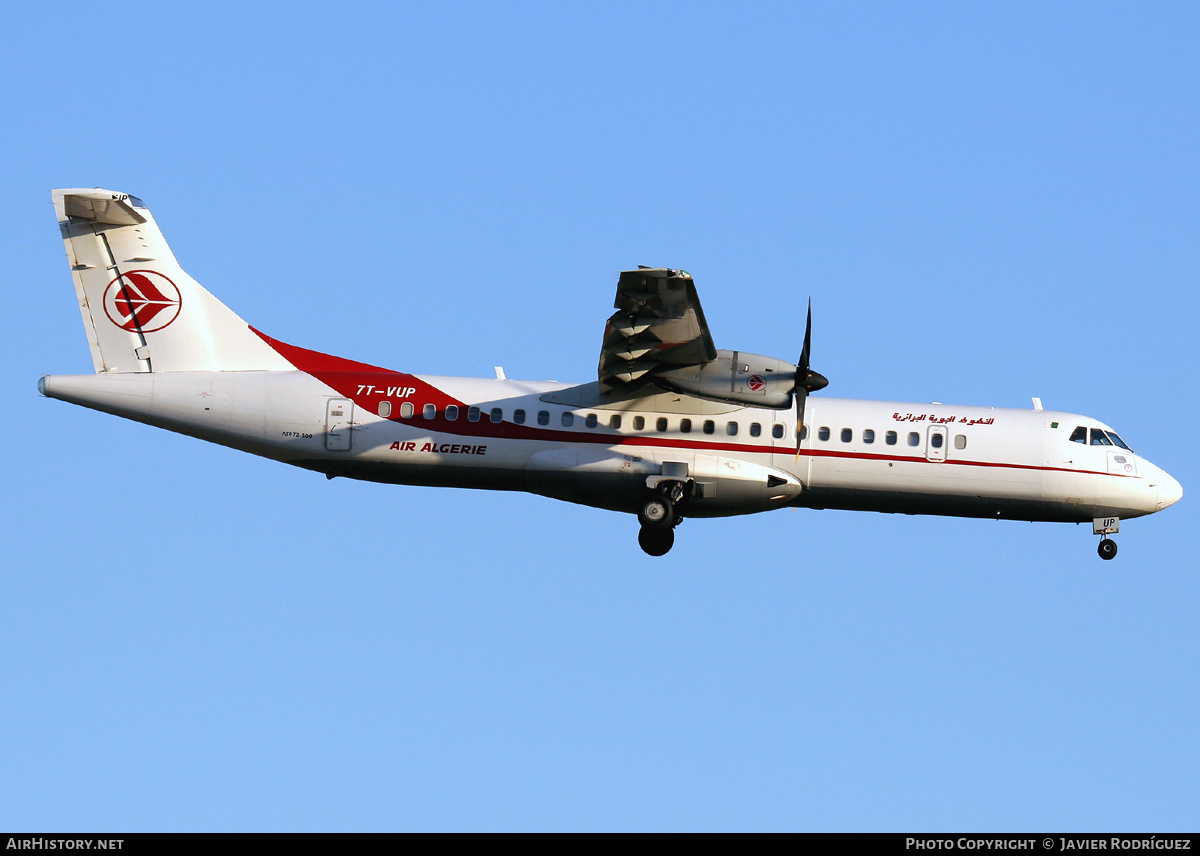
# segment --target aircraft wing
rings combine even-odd
[[[667,370],[711,362],[717,355],[691,275],[681,270],[643,267],[620,273],[614,305],[617,310],[607,321],[598,368],[600,387],[605,392],[633,390],[653,380],[656,370]]]

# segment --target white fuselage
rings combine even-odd
[[[695,517],[727,516],[791,506],[1034,520],[1083,522],[1108,515],[1127,518],[1153,513],[1179,499],[1179,483],[1155,465],[1120,447],[1070,442],[1077,427],[1108,429],[1094,419],[1062,412],[810,397],[807,405],[805,435],[797,452],[793,411],[742,407],[668,393],[613,404],[594,394],[594,385],[420,376],[353,365],[306,366],[296,371],[154,372],[45,377],[40,384],[43,394],[327,474],[391,483],[522,490],[597,507],[634,512],[655,477],[684,474],[696,484],[686,514]]]
[[[96,375],[42,377],[43,394],[327,474],[390,483],[522,491],[638,515],[638,544],[648,555],[663,556],[674,542],[673,527],[680,518],[740,515],[790,506],[1072,522],[1094,521],[1097,535],[1114,532],[1120,519],[1145,515],[1170,505],[1183,495],[1178,482],[1128,449],[1120,438],[1095,420],[1064,413],[805,397],[829,382],[810,366],[811,311],[797,365],[741,351],[716,350],[691,274],[675,269],[642,267],[619,274],[613,314],[606,320],[595,382],[579,385],[410,375],[291,345],[253,328],[182,269],[141,198],[101,188],[68,188],[51,192]],[[806,432],[797,437],[791,405],[807,402]],[[1097,549],[1105,559],[1115,556],[1116,545],[1106,538]]]

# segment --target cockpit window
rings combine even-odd
[[[1100,429],[1092,429],[1092,445],[1115,445],[1128,451],[1132,451],[1128,445],[1114,432],[1110,430],[1101,431]],[[1103,439],[1099,441],[1096,439],[1098,434],[1102,435]]]
[[[1090,431],[1090,446],[1116,446],[1131,452],[1132,450],[1116,433],[1110,430],[1104,430],[1093,427]],[[1070,437],[1070,441],[1087,445],[1089,440],[1089,431],[1084,425],[1075,428]]]
[[[1106,434],[1112,440],[1114,444],[1128,451],[1132,452],[1132,450],[1115,432],[1107,431]]]

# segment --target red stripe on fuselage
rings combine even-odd
[[[441,412],[448,404],[465,407],[464,403],[447,395],[442,391],[412,375],[321,353],[280,342],[251,327],[252,331],[299,370],[312,376],[362,407],[374,411],[370,398],[359,394],[358,389],[363,385],[396,386],[415,390],[410,398],[422,403],[433,403]]]
[[[478,422],[469,422],[466,411],[471,406],[413,375],[321,353],[280,342],[251,327],[252,331],[299,370],[310,375],[371,413],[377,413],[380,401],[411,402],[417,410],[411,418],[398,416],[399,407],[395,405],[389,421],[434,432],[465,437],[659,448],[673,448],[712,453],[724,452],[767,455],[773,454],[796,456],[795,446],[735,443],[610,433],[600,427],[580,430],[565,430],[503,422],[493,423],[483,407]],[[1124,474],[1048,466],[956,459],[932,463],[925,457],[813,449],[800,449],[800,456],[879,461],[948,464],[953,465],[1072,473],[1134,478]],[[407,388],[415,391],[404,398],[359,394],[363,387],[376,389]],[[437,412],[432,419],[425,419],[418,410],[426,404],[434,404]],[[454,420],[446,419],[445,408],[449,405],[460,407],[459,417]]]

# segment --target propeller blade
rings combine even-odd
[[[809,369],[809,365],[811,345],[811,298],[809,298],[805,334],[800,358],[797,365],[798,369],[798,386],[800,380],[804,378]]]
[[[811,370],[809,363],[811,351],[811,328],[812,314],[810,297],[808,308],[805,333],[801,354],[796,369],[796,379],[793,390],[797,405],[796,432],[796,458],[798,462],[800,452],[801,436],[804,425],[805,404],[808,393],[825,388],[829,381],[822,375]]]
[[[798,463],[801,448],[801,439],[803,428],[805,405],[807,397],[807,393],[803,391],[799,390],[795,394],[796,398],[797,408],[796,427],[795,431],[796,445],[795,457]]]
[[[809,364],[811,349],[811,300],[810,298],[808,309],[804,341],[800,358],[797,364],[796,382],[794,391],[798,392],[802,389],[806,392],[812,392],[825,388],[828,384],[828,380],[819,373],[812,371]]]

